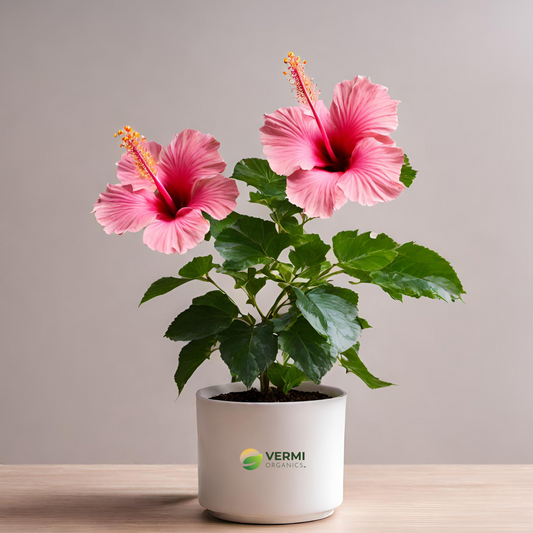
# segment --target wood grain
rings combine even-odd
[[[199,506],[196,497],[196,467],[191,465],[124,466],[0,466],[0,531],[9,533],[70,532],[209,532],[243,530],[280,533],[296,531],[319,532],[425,532],[485,533],[508,532],[533,533],[533,466],[520,465],[502,466],[441,465],[435,466],[347,466],[345,473],[345,502],[330,518],[312,523],[281,526],[254,526],[226,523],[213,518]]]

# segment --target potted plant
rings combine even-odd
[[[266,159],[243,159],[236,166],[231,178],[222,176],[225,166],[213,136],[186,129],[164,148],[128,127],[117,132],[126,151],[118,163],[119,185],[109,185],[93,209],[106,234],[144,230],[144,242],[154,250],[167,254],[187,252],[205,239],[211,240],[222,261],[216,264],[212,256],[195,257],[179,270],[178,276],[163,277],[149,287],[140,304],[197,280],[211,287],[173,320],[164,335],[171,340],[187,342],[181,349],[175,379],[180,393],[197,368],[217,352],[229,368],[232,382],[197,391],[199,470],[199,502],[216,516],[233,521],[257,523],[289,523],[328,517],[342,501],[344,429],[346,395],[342,390],[320,384],[325,374],[337,363],[375,389],[392,385],[373,376],[359,357],[361,332],[371,326],[358,313],[358,293],[333,283],[342,273],[352,285],[373,284],[395,299],[424,297],[449,301],[460,299],[464,289],[451,265],[437,253],[413,242],[401,244],[383,233],[378,235],[350,228],[335,235],[331,245],[307,230],[310,219],[328,218],[349,200],[368,206],[395,199],[417,176],[404,153],[388,135],[397,127],[396,102],[389,97],[386,88],[360,76],[337,84],[329,110],[319,98],[319,91],[305,72],[305,61],[291,53],[285,58],[286,72],[300,106],[283,108],[265,116],[260,133]],[[254,188],[248,200],[271,219],[236,214],[237,180]],[[246,293],[246,308],[240,306],[216,281],[216,275],[231,276],[236,290]],[[269,309],[259,307],[256,297],[260,291],[274,291]]]

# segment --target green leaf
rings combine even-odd
[[[294,217],[287,218],[281,218],[281,228],[289,234],[293,236],[299,236],[303,234],[304,228],[299,224],[298,220]]]
[[[222,271],[227,275],[232,276],[235,280],[235,289],[244,288],[249,296],[255,296],[264,286],[266,284],[267,278],[263,277],[256,277],[258,271],[252,267],[245,272],[229,271]]]
[[[286,182],[286,177],[275,174],[271,169],[267,161],[262,159],[254,158],[240,160],[236,165],[232,177],[234,179],[242,181],[255,188],[266,197],[285,196]]]
[[[293,217],[294,215],[302,213],[303,209],[291,203],[288,199],[284,198],[283,200],[277,200],[277,199],[273,201],[273,205],[280,216],[284,218],[289,217]]]
[[[234,304],[226,294],[218,290],[214,290],[193,299],[193,305],[210,306],[219,309],[225,312],[235,318],[238,316],[239,311],[238,307]]]
[[[274,332],[278,333],[286,329],[288,329],[291,324],[296,320],[297,314],[296,310],[292,307],[285,313],[277,318],[274,318],[272,321],[274,325]]]
[[[164,336],[174,341],[188,341],[202,338],[216,334],[228,328],[239,313],[238,309],[225,294],[219,291],[212,291],[202,296],[195,298],[191,306],[176,317],[167,330]]]
[[[217,268],[217,272],[231,277],[234,279],[235,283],[234,288],[238,289],[242,287],[249,281],[248,272],[241,272],[229,270],[225,269],[221,267]]]
[[[213,258],[211,254],[207,256],[197,257],[193,259],[188,263],[181,268],[179,272],[180,276],[184,278],[195,279],[201,278],[207,275],[211,270],[217,266],[217,265],[213,263]]]
[[[340,363],[346,370],[358,376],[370,389],[376,389],[386,387],[393,385],[392,383],[386,382],[379,379],[371,374],[358,356],[359,347],[359,343],[343,353],[339,360]]]
[[[280,262],[276,262],[273,269],[277,271],[285,281],[290,282],[294,277],[294,269],[292,265],[287,263]]]
[[[408,157],[404,153],[404,163],[402,167],[401,172],[399,179],[408,189],[413,182],[416,176],[417,171],[412,168],[409,161]]]
[[[267,279],[263,277],[261,278],[253,278],[248,281],[246,285],[246,290],[250,296],[256,296],[259,291],[266,285]]]
[[[225,260],[224,268],[230,270],[241,270],[259,264],[267,264],[278,258],[281,251],[291,245],[291,236],[287,234],[278,234],[273,222],[253,217],[242,216],[235,224],[224,229],[218,236],[215,242],[215,247]]]
[[[289,330],[282,331],[279,336],[279,343],[282,350],[290,355],[298,368],[306,375],[316,383],[319,383],[322,377],[330,370],[334,363],[336,358],[331,353],[331,347],[325,340],[303,317],[299,317]]]
[[[252,385],[255,379],[270,366],[276,357],[278,349],[278,340],[273,331],[273,324],[269,323],[252,326],[242,321],[236,321],[220,335],[220,352],[222,358],[229,368],[232,374],[237,375],[242,382],[248,387]]]
[[[339,354],[352,346],[358,341],[361,330],[361,326],[358,320],[358,312],[357,307],[358,295],[347,289],[326,285],[312,290],[306,295],[299,288],[294,288],[297,298],[297,305],[304,316],[317,332],[327,337],[330,344]]]
[[[275,361],[268,369],[268,376],[270,381],[278,388],[282,390],[286,394],[305,381],[309,381],[309,378],[300,370],[296,366],[287,364],[288,365],[283,365]]]
[[[299,274],[298,273],[298,277],[310,280],[310,285],[314,286],[326,283],[328,282],[327,278],[317,279],[320,274],[325,271],[331,268],[331,262],[326,261],[317,265],[305,270]]]
[[[350,267],[346,265],[342,265],[342,270],[347,274],[359,280],[355,282],[353,281],[349,281],[350,284],[368,283],[372,283],[371,273],[360,270],[355,269]]]
[[[222,230],[231,225],[235,223],[242,215],[235,212],[230,213],[227,217],[220,221],[212,217],[208,213],[203,212],[203,216],[209,221],[210,225],[210,230],[209,235],[216,239]]]
[[[349,302],[357,309],[359,301],[359,295],[350,289],[337,287],[332,285],[328,285],[320,289],[330,294],[332,294]]]
[[[325,316],[312,300],[297,287],[293,287],[293,290],[297,297],[296,304],[298,308],[309,323],[316,331],[325,336],[327,336],[327,330],[328,324]]]
[[[249,195],[249,202],[252,203],[263,204],[261,205],[269,206],[271,201],[271,197],[269,197],[261,193],[252,191]]]
[[[270,207],[270,208],[279,212],[280,216],[285,217],[294,216],[294,215],[302,212],[303,210],[290,202],[285,196],[285,194],[276,196],[268,196],[262,193],[256,192],[250,192],[250,202],[264,205]]]
[[[273,221],[278,223],[282,230],[292,235],[299,236],[304,235],[304,229],[297,218],[294,215],[301,213],[302,209],[292,204],[289,200],[285,199],[282,200],[272,199],[268,205],[274,212],[270,215]]]
[[[310,267],[318,265],[326,261],[326,255],[331,247],[325,243],[318,237],[304,244],[295,247],[295,249],[290,251],[289,256],[290,261],[300,272]]]
[[[186,383],[196,370],[205,360],[209,358],[217,341],[216,336],[211,336],[192,341],[185,345],[181,350],[179,357],[179,362],[177,370],[175,374],[175,381],[181,394]]]
[[[375,238],[371,238],[371,232],[360,234],[356,231],[344,231],[339,233],[333,237],[333,248],[335,255],[339,261],[340,268],[349,267],[349,269],[356,269],[364,271],[374,271],[379,270],[389,264],[397,256],[396,249],[399,245],[385,234],[380,234]]]
[[[372,282],[380,286],[394,298],[401,301],[403,295],[416,298],[425,297],[450,301],[461,299],[461,295],[465,293],[461,283],[450,263],[435,252],[412,242],[400,246],[397,250],[398,256],[392,263],[380,271],[371,273]]]
[[[268,196],[262,193],[252,191],[249,194],[249,203],[256,203],[267,207],[272,210],[275,209],[275,205],[279,204],[283,201],[284,195],[274,196]]]
[[[178,287],[192,280],[202,278],[218,265],[214,264],[212,255],[207,256],[197,257],[193,259],[179,270],[179,273],[182,278],[168,277],[161,278],[152,284],[146,292],[141,301],[139,306],[153,298],[165,294]]]
[[[320,236],[318,234],[306,233],[294,240],[299,244],[302,244],[314,241],[320,239]]]
[[[367,320],[359,316],[357,320],[360,325],[362,330],[372,328],[372,327],[368,322]]]
[[[139,305],[139,306],[148,301],[158,296],[165,294],[182,285],[192,280],[189,279],[183,279],[172,277],[163,277],[158,280],[151,285],[144,295]]]

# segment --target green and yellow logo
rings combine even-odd
[[[262,454],[256,450],[251,448],[243,451],[240,456],[240,461],[243,467],[247,470],[254,470],[258,468],[261,464],[262,460]]]

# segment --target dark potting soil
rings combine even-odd
[[[288,402],[295,402],[321,400],[331,398],[331,396],[315,391],[307,391],[291,390],[288,394],[284,394],[282,390],[275,388],[270,389],[267,393],[263,393],[254,388],[246,391],[233,392],[221,394],[213,397],[210,399],[233,402],[260,402],[265,403]]]

